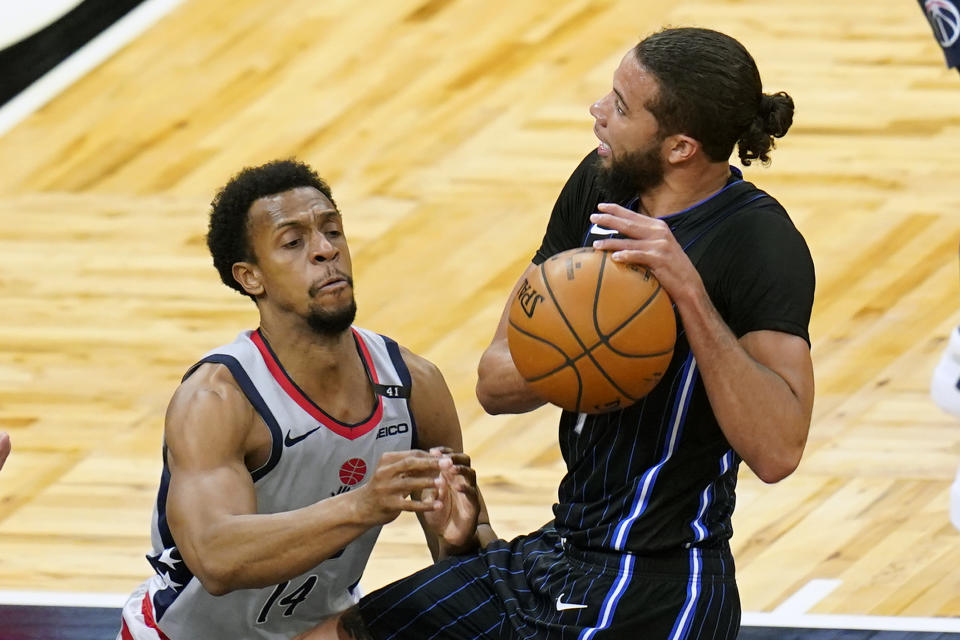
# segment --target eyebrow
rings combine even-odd
[[[276,232],[293,226],[304,226],[304,223],[297,213],[292,216],[283,220],[273,228]],[[323,218],[323,222],[325,222],[332,218],[340,218],[341,216],[340,212],[336,209],[325,209],[317,213]]]

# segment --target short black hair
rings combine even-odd
[[[232,268],[236,262],[256,262],[248,234],[248,213],[253,203],[258,199],[302,187],[313,187],[327,197],[336,208],[330,187],[309,165],[293,159],[274,160],[256,167],[246,167],[232,177],[216,195],[211,204],[207,242],[214,264],[224,284],[244,294],[249,295],[233,277]]]
[[[728,159],[736,143],[742,164],[749,165],[754,158],[768,165],[774,137],[784,136],[792,123],[794,108],[793,99],[787,93],[764,94],[758,69],[753,58],[742,44],[728,35],[709,29],[687,27],[665,29],[642,40],[633,50],[639,64],[655,76],[660,94],[645,106],[657,119],[661,135],[686,134],[698,140],[707,156],[714,162]]]

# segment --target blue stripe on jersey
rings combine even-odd
[[[676,397],[670,420],[670,427],[664,447],[663,455],[657,464],[645,471],[641,477],[630,515],[618,524],[615,531],[613,543],[613,548],[620,551],[624,550],[629,531],[633,524],[643,513],[647,507],[653,487],[661,469],[672,455],[677,445],[691,400],[694,383],[696,376],[696,361],[691,350],[681,371],[682,386],[679,393]]]
[[[690,552],[690,576],[688,584],[687,595],[683,608],[669,636],[669,640],[683,640],[688,634],[694,617],[693,613],[700,595],[701,587],[701,576],[702,562],[700,549],[694,547]]]
[[[599,630],[606,629],[611,623],[616,607],[628,584],[631,579],[635,561],[633,554],[625,553],[621,559],[618,578],[607,595],[601,607],[601,612],[595,627],[585,629],[578,635],[578,640],[587,640],[594,637]]]
[[[282,453],[283,441],[282,431],[276,419],[242,366],[235,357],[223,354],[213,354],[200,361],[195,367],[207,362],[221,364],[227,367],[245,395],[269,428],[272,438],[272,448],[270,457],[265,464],[251,472],[254,483],[264,476],[278,464]]]
[[[176,546],[174,540],[167,523],[165,507],[169,488],[170,476],[169,469],[167,465],[167,449],[165,443],[162,448],[162,456],[163,466],[161,476],[160,484],[157,496],[158,529],[164,549]]]
[[[412,378],[408,368],[400,352],[399,346],[396,341],[381,335],[392,363],[398,374],[402,385],[405,386],[412,391]],[[409,397],[405,400],[407,403],[407,412],[411,420],[411,442],[410,449],[418,449],[418,433],[414,414],[409,405],[410,400]]]
[[[673,218],[681,215],[717,197],[733,186],[743,183],[743,173],[736,167],[729,165],[730,172],[735,176],[735,179],[727,184],[721,189],[715,193],[708,196],[702,200],[682,210],[659,218],[660,220],[668,221]]]
[[[713,499],[713,488],[716,481],[728,472],[732,464],[734,454],[732,450],[728,450],[720,459],[720,472],[717,479],[708,484],[700,496],[700,504],[697,515],[691,525],[694,532],[694,543],[703,541],[709,533],[703,521],[705,514]]]

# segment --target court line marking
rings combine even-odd
[[[840,579],[813,579],[806,584],[775,608],[772,613],[780,615],[790,615],[806,613],[842,583]]]
[[[121,608],[130,594],[106,593],[88,593],[45,591],[0,591],[0,605],[46,606],[55,607],[90,607]]]
[[[920,632],[960,632],[960,619],[943,617],[916,617],[822,614],[783,614],[756,612],[743,612],[741,625],[755,627],[778,627],[824,629],[837,629]]]
[[[752,627],[788,627],[795,628],[930,632],[960,632],[960,619],[943,617],[914,617],[791,613],[775,612],[743,612],[741,625]],[[0,605],[67,607],[84,607],[121,608],[130,594],[124,593],[85,593],[42,591],[0,591]]]
[[[48,72],[0,108],[0,137],[46,104],[76,81],[153,25],[179,5],[184,0],[146,0]]]

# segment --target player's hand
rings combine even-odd
[[[650,217],[611,203],[600,203],[598,207],[599,212],[589,216],[592,222],[609,229],[614,229],[627,238],[611,238],[595,241],[593,247],[597,249],[612,252],[611,258],[616,262],[642,265],[648,267],[673,300],[679,302],[699,294],[704,288],[698,272],[671,232],[667,224],[659,219]]]
[[[423,517],[428,528],[448,545],[454,548],[463,547],[474,541],[480,509],[480,503],[476,480],[476,472],[470,465],[470,458],[467,454],[442,447],[437,447],[430,450],[430,454],[437,459],[441,470],[441,481],[436,488],[424,491],[421,500],[433,496],[442,504],[439,509],[424,513]]]
[[[355,492],[361,521],[377,524],[385,524],[395,519],[402,511],[425,512],[441,510],[443,506],[441,500],[437,498],[437,490],[443,483],[440,458],[422,450],[385,452],[381,457],[370,481]]]
[[[1,470],[11,450],[11,442],[7,432],[0,432],[0,468]]]

